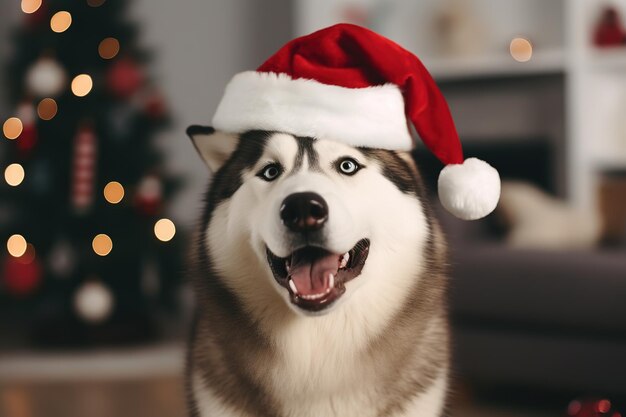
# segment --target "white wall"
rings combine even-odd
[[[163,146],[167,153],[169,165],[175,171],[183,174],[187,179],[186,187],[177,197],[172,207],[172,215],[178,219],[179,224],[189,226],[193,224],[199,213],[201,197],[207,185],[208,173],[184,133],[185,128],[191,124],[209,124],[225,85],[234,74],[240,71],[254,69],[291,37],[292,18],[290,0],[189,0],[183,1],[161,0],[134,0],[132,15],[142,25],[142,43],[156,51],[154,66],[158,84],[162,87],[174,114],[173,126],[162,138]]]
[[[516,36],[528,36],[538,46],[544,49],[553,49],[563,46],[563,1],[569,0],[295,0],[295,30],[297,34],[302,35],[343,20],[341,11],[348,5],[360,5],[370,10],[378,11],[372,29],[392,39],[422,58],[437,54],[436,47],[438,41],[435,29],[437,20],[442,12],[454,6],[479,24],[479,33],[472,33],[483,42],[486,53],[507,52],[509,40]]]

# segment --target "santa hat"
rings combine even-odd
[[[445,208],[460,219],[472,220],[486,216],[496,207],[500,193],[500,180],[497,171],[485,162],[474,158],[464,159],[461,145],[449,110],[444,98],[429,73],[417,57],[390,40],[362,27],[348,24],[339,24],[290,41],[257,69],[235,75],[228,85],[213,119],[214,128],[228,132],[241,132],[253,129],[281,131],[297,135],[340,141],[353,146],[410,151],[414,145],[407,121],[411,121],[424,144],[445,166],[440,174],[438,182],[439,198]]]

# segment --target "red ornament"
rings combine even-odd
[[[155,119],[161,119],[165,117],[167,113],[167,107],[165,101],[163,97],[159,92],[153,91],[148,96],[145,101],[144,106],[145,112],[150,118]]]
[[[33,247],[29,245],[29,248],[25,254],[18,258],[8,255],[4,262],[2,270],[3,282],[3,286],[9,294],[18,297],[23,297],[32,294],[39,286],[41,282],[43,273],[42,269],[35,256]]]
[[[144,76],[141,70],[134,61],[128,58],[123,58],[114,62],[111,66],[107,74],[107,85],[112,94],[121,98],[127,98],[134,94],[139,89],[143,82]]]
[[[621,413],[613,408],[611,401],[607,399],[578,399],[570,402],[567,411],[567,417],[622,417]]]
[[[162,188],[160,180],[154,175],[150,175],[142,179],[137,190],[135,197],[135,205],[140,212],[141,213],[147,216],[154,216],[159,212],[162,200]]]
[[[603,10],[602,15],[594,31],[594,45],[601,47],[614,46],[623,44],[626,39],[626,34],[623,28],[620,15],[616,9],[612,7],[608,7]]]
[[[21,156],[25,158],[29,156],[37,144],[38,136],[35,121],[35,110],[33,104],[30,102],[24,102],[17,108],[17,116],[22,121],[23,127],[22,131],[16,142],[16,146]]]
[[[87,210],[92,204],[94,199],[95,191],[97,152],[97,139],[90,125],[83,125],[79,130],[74,140],[74,151],[72,175],[72,190],[71,197],[73,207],[78,210]]]
[[[16,143],[16,146],[22,157],[28,157],[32,151],[35,147],[37,142],[38,136],[36,128],[34,124],[23,125],[23,129]]]

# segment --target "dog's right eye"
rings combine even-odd
[[[257,175],[260,178],[264,180],[269,182],[275,180],[282,172],[282,167],[278,164],[272,163],[265,166]]]

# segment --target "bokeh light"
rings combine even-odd
[[[51,98],[45,98],[39,102],[37,109],[37,113],[42,120],[50,120],[56,116],[58,108],[57,104],[55,100]]]
[[[31,14],[35,12],[41,7],[42,1],[43,0],[22,0],[21,3],[21,8],[24,13]]]
[[[105,234],[99,234],[94,237],[92,243],[92,247],[95,253],[101,256],[106,256],[111,252],[113,245],[111,238]]]
[[[577,415],[575,414],[579,413],[582,408],[582,406],[581,402],[577,400],[574,400],[569,403],[568,408],[568,414],[572,416]]]
[[[5,137],[12,140],[18,138],[21,133],[22,133],[23,127],[22,121],[16,117],[10,117],[4,122],[3,127],[3,133]]]
[[[75,77],[72,81],[71,85],[71,89],[74,94],[79,97],[83,97],[87,95],[91,90],[93,86],[93,82],[91,78],[88,74],[80,74]]]
[[[112,204],[117,204],[123,199],[124,195],[124,188],[121,183],[114,181],[110,181],[104,188],[104,196],[107,201]]]
[[[53,31],[57,33],[61,33],[67,30],[71,25],[72,21],[72,17],[70,13],[66,11],[59,11],[53,15],[50,21],[50,26]]]
[[[119,41],[115,38],[109,37],[102,40],[99,45],[98,50],[100,57],[104,59],[111,59],[115,57],[119,53],[120,47]]]
[[[25,254],[27,247],[27,241],[22,235],[18,234],[13,234],[15,235],[10,236],[7,242],[7,249],[10,255],[14,257],[18,258]]]
[[[514,59],[519,62],[526,62],[530,60],[532,56],[533,50],[532,45],[530,41],[524,38],[514,38],[510,44],[510,53],[513,58]]]
[[[611,403],[608,399],[603,399],[597,402],[596,408],[597,412],[602,414],[607,413],[610,411],[611,407]]]
[[[8,166],[5,170],[5,181],[11,186],[16,186],[20,185],[23,181],[25,177],[25,173],[24,169],[21,165],[17,163],[13,163]]]
[[[154,230],[155,236],[160,240],[166,242],[171,240],[174,236],[176,232],[176,228],[173,222],[170,219],[164,218],[159,220],[155,223]]]

